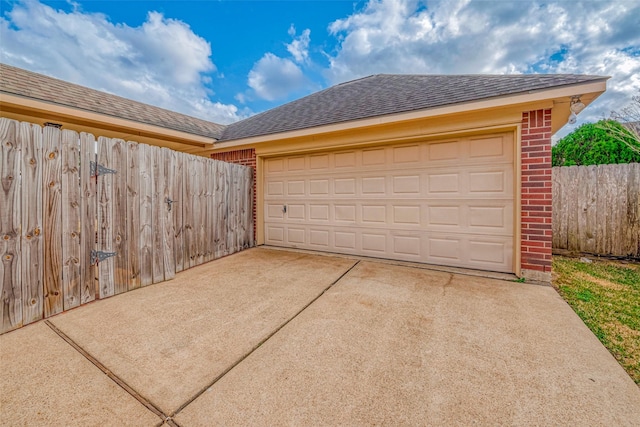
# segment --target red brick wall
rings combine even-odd
[[[257,237],[256,234],[256,182],[257,178],[256,169],[256,158],[255,149],[244,149],[240,150],[225,152],[211,154],[211,158],[215,160],[219,160],[231,163],[239,164],[252,167],[254,172],[253,175],[253,220],[254,242]]]
[[[523,112],[522,125],[521,146],[522,162],[521,207],[521,268],[549,274],[551,270],[552,256],[552,190],[551,147],[551,109]]]

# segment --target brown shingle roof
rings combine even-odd
[[[146,104],[103,92],[95,90],[4,64],[0,64],[0,92],[16,95],[105,115],[192,134],[215,139],[220,139],[225,126]]]
[[[598,80],[605,80],[609,77],[584,75],[530,74],[528,75],[376,75],[340,84],[232,124],[226,127],[221,140],[231,140],[278,133],[391,114],[407,112],[542,90]]]

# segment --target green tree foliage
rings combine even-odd
[[[631,149],[629,145],[635,143],[635,138],[629,131],[618,122],[611,120],[603,120],[597,123],[588,123],[578,127],[575,131],[561,139],[552,149],[552,166],[559,166],[610,164],[640,162],[640,154]],[[615,134],[610,130],[615,130],[617,134]]]

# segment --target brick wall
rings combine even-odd
[[[256,182],[257,178],[256,169],[256,158],[255,149],[244,149],[242,150],[238,150],[211,154],[211,159],[224,161],[230,163],[239,164],[252,167],[254,172],[253,175],[253,221],[254,241],[257,237],[256,232]]]
[[[521,260],[522,276],[538,280],[550,281],[552,257],[552,190],[551,147],[551,109],[523,112],[522,125],[521,146],[522,162],[521,207]]]

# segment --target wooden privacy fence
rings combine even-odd
[[[2,118],[0,122],[0,242],[1,318],[0,333],[5,332],[89,302],[173,278],[175,273],[253,245],[252,204],[252,168],[172,151],[168,149],[101,137],[96,141],[93,135],[14,121]]]
[[[602,255],[633,257],[640,258],[640,163],[588,166],[553,167],[553,248]]]

